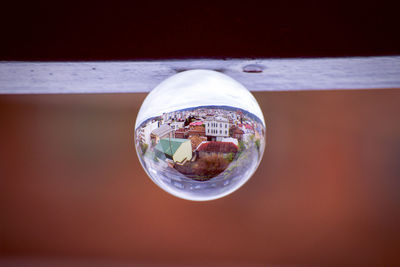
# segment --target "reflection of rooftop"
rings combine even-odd
[[[191,122],[190,125],[193,126],[199,126],[203,124],[203,122],[201,121],[194,121],[196,122]]]
[[[238,150],[238,148],[234,143],[230,142],[226,142],[212,141],[210,142],[205,142],[200,145],[197,150],[200,151],[208,152],[223,153],[236,153]]]
[[[162,125],[158,128],[154,129],[151,133],[154,135],[161,136],[163,136],[167,134],[172,131],[172,129],[169,125],[165,124]]]
[[[164,138],[166,139],[161,139],[159,143],[156,145],[155,149],[170,156],[173,156],[178,149],[182,144],[186,142],[190,142],[191,141],[187,139],[171,138]]]
[[[205,127],[201,126],[191,126],[189,131],[192,132],[200,132],[205,133]]]
[[[227,118],[222,117],[218,116],[214,116],[216,117],[207,117],[206,120],[209,121],[225,122],[229,122]]]

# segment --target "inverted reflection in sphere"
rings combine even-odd
[[[191,70],[179,73],[165,80],[149,93],[142,105],[138,114],[135,127],[135,143],[138,156],[142,165],[149,176],[156,184],[169,193],[181,198],[200,201],[220,198],[236,190],[248,180],[255,171],[262,157],[265,145],[265,124],[262,112],[256,100],[246,88],[231,78],[221,73],[208,70]]]

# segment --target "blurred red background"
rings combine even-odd
[[[139,163],[133,144],[133,132],[135,117],[146,94],[60,95],[0,95],[0,265],[29,265],[46,266],[120,264],[223,264],[254,265],[274,264],[335,265],[350,264],[399,265],[400,237],[399,227],[400,223],[400,90],[366,90],[361,91],[338,91],[270,92],[254,93],[266,117],[267,133],[267,147],[261,164],[254,176],[239,190],[224,198],[208,202],[192,202],[173,197],[156,186],[146,175]]]

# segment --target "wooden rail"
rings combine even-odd
[[[384,56],[380,57],[323,58],[285,59],[258,59],[254,60],[234,59],[221,60],[213,59],[196,59],[153,61],[67,62],[0,62],[0,94],[53,94],[76,93],[111,93],[134,92],[148,92],[164,79],[178,72],[191,69],[208,69],[220,71],[232,77],[247,87],[250,91],[275,91],[357,89],[400,88],[400,56]]]

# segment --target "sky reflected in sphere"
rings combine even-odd
[[[262,112],[256,100],[246,88],[228,76],[215,71],[205,70],[191,70],[176,74],[162,82],[153,90],[149,94],[144,101],[137,116],[135,128],[135,144],[140,162],[151,179],[164,190],[178,197],[189,200],[202,201],[216,199],[229,194],[239,188],[250,178],[257,168],[261,160],[265,146],[265,124]]]

